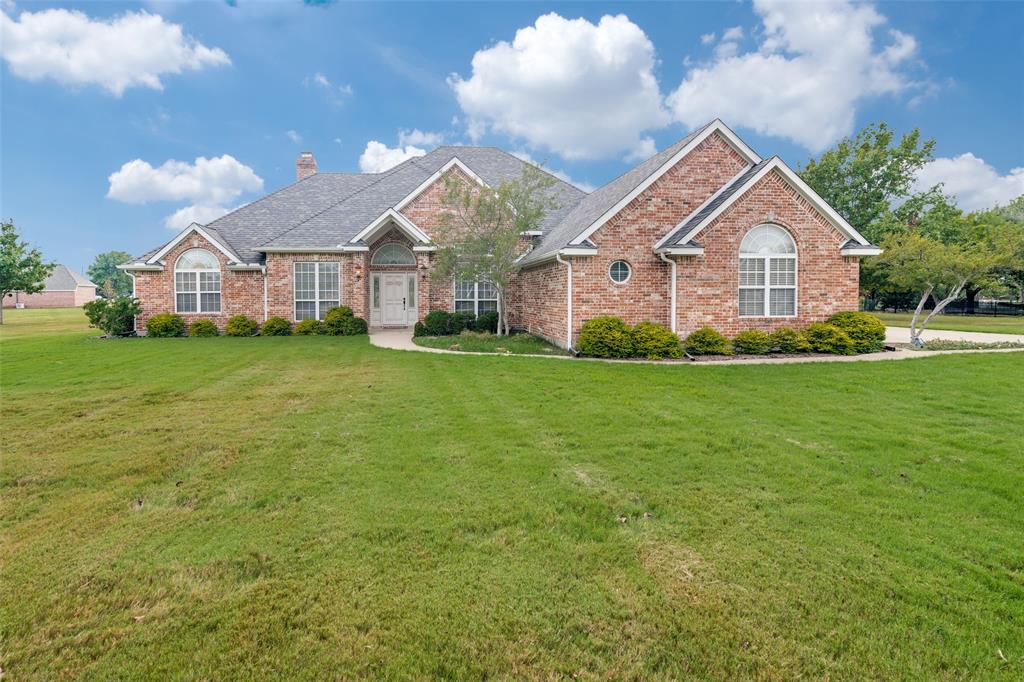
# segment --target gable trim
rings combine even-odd
[[[761,179],[774,170],[778,171],[781,177],[786,181],[839,231],[850,239],[861,245],[870,246],[869,242],[861,235],[777,156],[771,159],[763,168],[719,206],[686,234],[678,239],[677,243],[684,244],[690,241],[758,183]]]
[[[203,227],[197,223],[192,223],[150,258],[145,263],[149,265],[155,264],[159,261],[186,237],[193,232],[197,233],[214,246],[226,256],[232,264],[240,262],[237,256],[232,253],[227,247],[218,240],[213,238]]]
[[[489,185],[456,156],[449,161],[440,169],[431,175],[422,183],[394,206],[394,210],[400,211],[446,173],[453,168],[457,167],[463,172],[480,185],[484,187]]]
[[[669,241],[676,231],[697,215],[715,200],[734,183],[747,172],[749,172],[753,165],[747,165],[734,176],[725,183],[685,218],[681,221],[655,244],[656,250],[664,246],[667,241]]]
[[[601,227],[615,216],[668,171],[714,133],[719,133],[729,144],[748,164],[753,165],[760,163],[762,159],[737,136],[719,119],[714,120],[704,130],[657,169],[642,182],[573,239],[568,244],[575,245],[582,243]]]
[[[389,208],[348,242],[350,245],[359,242],[372,243],[372,237],[381,228],[391,221],[403,232],[414,241],[424,244],[430,244],[431,239],[410,220],[394,208]]]

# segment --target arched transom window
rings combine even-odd
[[[175,266],[175,295],[176,313],[219,313],[221,309],[221,277],[219,260],[210,252],[200,248],[186,250],[177,260]]]
[[[789,233],[778,226],[765,224],[751,229],[742,240],[740,248],[739,287],[739,316],[777,317],[796,316],[796,245]]]
[[[382,245],[374,254],[370,264],[377,265],[415,265],[415,257],[411,250],[401,244],[393,243]]]

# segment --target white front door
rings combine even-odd
[[[381,277],[383,281],[383,292],[382,325],[406,325],[407,291],[407,274],[401,274],[383,274]]]

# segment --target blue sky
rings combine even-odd
[[[901,131],[916,127],[937,140],[937,161],[922,174],[921,185],[942,181],[968,210],[1006,201],[1024,191],[1024,3],[900,3],[795,5],[774,3],[416,3],[304,5],[300,2],[25,3],[3,0],[0,215],[13,217],[25,236],[55,260],[83,269],[98,252],[117,248],[138,254],[169,239],[185,220],[203,221],[292,182],[297,152],[311,149],[323,171],[377,170],[438,143],[495,145],[541,162],[587,188],[605,183],[651,150],[666,146],[706,119],[720,116],[762,155],[779,154],[793,167],[862,125],[882,119]]]

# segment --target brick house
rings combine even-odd
[[[508,317],[512,326],[540,335],[561,346],[573,346],[583,322],[598,315],[618,315],[631,324],[647,320],[667,325],[682,336],[705,324],[729,334],[745,329],[803,325],[858,306],[859,257],[880,253],[777,157],[763,159],[717,119],[589,194],[559,179],[553,190],[559,208],[548,213],[535,234],[523,234],[520,268],[509,293]],[[323,315],[333,305],[347,305],[374,327],[411,325],[432,310],[483,312],[496,309],[495,294],[486,282],[433,283],[429,276],[436,246],[431,237],[439,223],[445,174],[453,173],[486,187],[520,176],[524,161],[495,148],[445,146],[377,174],[320,173],[312,153],[303,152],[296,163],[298,181],[206,225],[191,225],[167,243],[120,267],[131,273],[142,308],[139,326],[157,312],[178,312],[188,321],[207,318],[222,327],[228,318],[241,313],[260,321],[275,315],[294,321]]]
[[[6,308],[22,307],[27,308],[48,308],[79,307],[97,297],[95,284],[82,275],[61,264],[57,264],[50,276],[45,279],[43,291],[35,293],[11,292],[4,297],[2,305]]]

